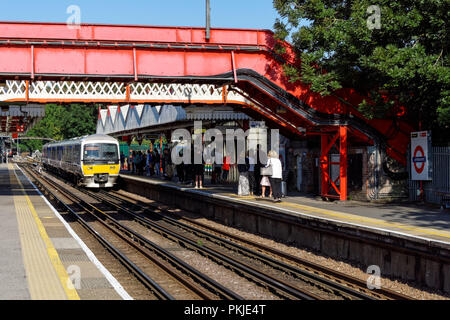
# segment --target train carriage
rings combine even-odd
[[[44,145],[43,150],[42,161],[43,165],[46,169],[71,178],[79,185],[89,188],[106,188],[113,187],[116,183],[120,170],[119,143],[116,139],[107,135],[96,134]]]

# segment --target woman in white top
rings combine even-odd
[[[281,192],[282,172],[282,165],[280,160],[279,160],[277,152],[271,150],[268,154],[269,159],[268,160],[266,167],[271,167],[272,169],[272,174],[269,178],[272,189],[273,199],[274,197],[275,202],[281,202],[281,198],[282,196]]]

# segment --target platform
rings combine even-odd
[[[0,233],[0,300],[103,300],[126,299],[130,298],[113,276],[107,271],[70,227],[60,214],[55,210],[15,164],[0,164],[0,214],[1,218]]]
[[[289,193],[287,197],[283,198],[281,203],[275,203],[269,198],[260,198],[256,196],[237,196],[237,185],[207,185],[202,190],[189,186],[156,178],[121,173],[123,177],[145,181],[154,184],[163,184],[181,190],[219,199],[224,199],[233,202],[275,210],[292,215],[296,215],[315,218],[361,228],[396,234],[413,238],[429,241],[433,241],[445,244],[450,244],[450,212],[441,210],[430,206],[407,203],[388,204],[353,201],[341,201],[327,202],[315,197],[307,196],[296,193]]]

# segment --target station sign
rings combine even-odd
[[[411,132],[411,180],[432,180],[432,172],[431,149],[431,131],[422,131],[418,132]]]
[[[249,127],[252,128],[263,128],[267,127],[265,125],[265,121],[249,121]]]

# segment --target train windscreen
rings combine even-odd
[[[113,161],[118,162],[119,160],[118,150],[117,145],[113,144],[102,144],[98,143],[96,144],[85,144],[83,153],[84,155],[83,159],[86,161],[95,161],[102,160]]]

